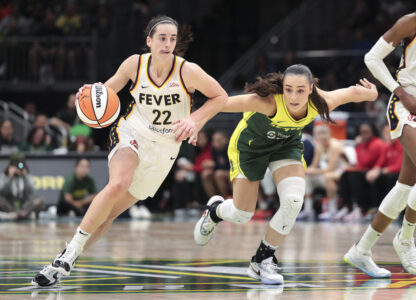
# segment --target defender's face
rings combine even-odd
[[[153,37],[148,36],[146,40],[147,45],[151,50],[152,55],[162,60],[166,59],[170,59],[176,46],[177,36],[177,27],[172,24],[161,24],[156,26],[156,27],[153,31]]]
[[[289,113],[293,116],[298,116],[306,113],[307,106],[309,98],[312,92],[313,85],[309,83],[308,78],[302,75],[296,75],[290,74],[285,76],[283,83],[283,90],[286,107],[288,108]]]

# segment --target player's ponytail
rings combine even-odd
[[[300,64],[296,64],[287,68],[283,74],[279,73],[271,73],[267,74],[264,78],[260,77],[256,77],[257,81],[251,84],[247,83],[246,82],[245,89],[247,93],[255,93],[261,97],[266,97],[272,94],[283,94],[283,84],[284,78],[288,75],[300,75],[305,76],[308,80],[310,84],[313,84],[312,92],[309,99],[320,115],[322,120],[326,122],[330,122],[334,123],[329,114],[329,109],[328,105],[326,101],[318,92],[316,87],[318,83],[318,78],[313,77],[312,73],[308,67],[304,65]]]
[[[174,54],[183,57],[186,52],[188,48],[190,43],[194,40],[190,25],[185,25],[179,26],[178,22],[172,18],[165,15],[160,15],[162,16],[157,16],[151,19],[147,25],[145,29],[145,37],[150,37],[152,38],[155,31],[158,25],[165,24],[170,24],[175,25],[178,31],[178,35],[175,49],[174,50]],[[148,52],[150,51],[149,47],[145,44],[144,51]]]

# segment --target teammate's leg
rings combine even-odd
[[[359,242],[350,249],[344,257],[344,260],[348,263],[358,268],[372,277],[388,277],[392,275],[388,270],[378,267],[371,258],[371,249],[384,231],[397,217],[405,207],[408,201],[409,194],[416,179],[416,168],[407,152],[404,151],[401,169],[397,183],[389,193],[384,198],[374,219],[365,232]],[[411,128],[408,126],[404,126],[403,135],[407,132],[406,128]]]
[[[410,273],[416,275],[416,250],[414,240],[414,236],[413,238],[416,222],[416,191],[414,187],[409,194],[407,201],[407,205],[402,227],[396,235],[393,241],[393,245],[398,255],[405,270]],[[403,129],[402,136],[399,138],[404,148],[404,152],[406,152],[412,163],[413,169],[413,174],[416,174],[416,128],[406,125]],[[415,175],[413,175],[413,185],[415,182]]]

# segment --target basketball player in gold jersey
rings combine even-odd
[[[163,16],[154,18],[148,24],[145,32],[147,45],[151,52],[140,55],[132,55],[123,62],[115,73],[105,84],[118,93],[131,79],[133,83],[130,91],[135,101],[130,105],[126,114],[111,129],[110,138],[111,142],[109,158],[109,183],[95,197],[74,236],[63,252],[56,257],[50,265],[44,267],[34,278],[32,282],[35,286],[42,287],[55,286],[63,275],[69,275],[78,256],[109,230],[115,218],[138,201],[154,195],[171,168],[179,151],[180,143],[187,138],[191,144],[195,144],[197,135],[206,122],[221,110],[228,98],[226,93],[218,83],[197,65],[175,55],[178,50],[185,48],[190,39],[189,33],[178,31],[178,23],[169,17]],[[191,113],[191,95],[196,89],[209,98],[198,110]]]
[[[344,257],[345,261],[373,277],[391,277],[391,272],[376,265],[371,257],[371,249],[381,235],[397,216],[405,209],[405,214],[402,226],[393,239],[393,246],[399,257],[404,269],[409,273],[416,275],[416,252],[413,235],[416,223],[416,191],[414,187],[416,180],[416,13],[411,13],[400,18],[377,42],[365,57],[365,63],[372,73],[392,94],[387,110],[387,115],[392,139],[399,139],[404,148],[402,165],[397,183],[382,201],[376,216],[363,235],[359,242],[350,249]],[[400,43],[403,43],[403,53],[400,65],[396,72],[396,81],[391,75],[383,61]]]
[[[357,102],[377,99],[377,91],[374,85],[364,79],[360,81],[362,84],[329,92],[323,91],[317,88],[311,72],[306,65],[292,65],[282,74],[272,73],[245,87],[249,94],[231,97],[223,109],[226,112],[245,112],[230,140],[228,152],[231,168],[230,175],[233,185],[233,199],[224,200],[221,196],[214,196],[208,202],[208,206],[194,228],[194,239],[197,244],[202,246],[208,243],[218,222],[225,220],[238,224],[247,223],[253,215],[256,207],[259,184],[268,167],[272,173],[280,201],[280,207],[269,223],[266,235],[252,259],[248,271],[250,277],[261,280],[264,284],[282,284],[283,280],[274,252],[290,231],[302,206],[305,193],[305,173],[302,154],[303,148],[301,133],[303,127],[312,122],[320,114],[323,120],[330,121],[329,112],[338,106],[348,102]]]

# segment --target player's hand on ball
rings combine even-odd
[[[175,137],[176,142],[180,142],[188,138],[191,138],[196,130],[196,126],[195,122],[190,118],[192,117],[188,117],[181,119],[177,120],[172,123],[175,126],[173,130]],[[188,142],[191,143],[191,140]],[[194,140],[194,138],[191,139]]]
[[[90,87],[94,84],[84,84],[83,86],[79,88],[77,93],[76,94],[75,101],[79,100],[79,96],[82,94],[83,90],[87,88],[92,88]],[[101,82],[97,82],[97,84],[102,84]]]

